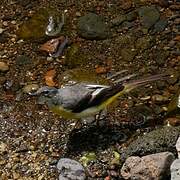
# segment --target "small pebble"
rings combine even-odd
[[[12,19],[11,24],[15,25],[17,23],[15,22],[17,21],[13,20]]]
[[[36,84],[29,84],[23,87],[23,92],[29,94],[33,92],[34,92],[39,89],[39,86]]]
[[[76,12],[75,16],[76,15],[78,17],[82,16],[81,15],[81,13],[80,12]]]
[[[4,30],[3,28],[0,28],[0,34],[2,34]]]
[[[8,23],[9,22],[5,21],[2,23],[4,26],[8,26]]]
[[[152,98],[152,100],[156,102],[164,102],[168,101],[168,97],[161,95],[155,94],[157,95],[153,95]]]
[[[1,72],[5,72],[9,70],[9,66],[4,62],[0,62],[0,70]]]

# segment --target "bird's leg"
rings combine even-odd
[[[96,122],[96,126],[98,126],[98,128],[100,124],[99,123],[100,118],[101,120],[101,115],[103,110],[100,110],[98,114],[95,115],[95,119],[94,122]]]
[[[77,120],[74,126],[73,130],[78,129],[82,126],[82,124],[80,120]]]

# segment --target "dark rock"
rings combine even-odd
[[[32,63],[30,57],[29,57],[26,55],[19,55],[16,59],[16,65],[23,66],[28,65],[26,64],[31,64]]]
[[[129,62],[131,62],[134,58],[137,53],[138,52],[131,50],[133,49],[128,48],[125,48],[121,49],[121,55],[123,60]]]
[[[171,115],[176,116],[180,116],[180,89],[172,99],[168,106],[168,114]]]
[[[30,5],[33,0],[25,0],[27,1],[21,0],[16,0],[16,2],[20,5],[25,7]]]
[[[157,11],[156,7],[152,6],[146,7],[148,6],[144,6],[140,8],[139,7],[138,12],[142,26],[143,28],[148,30],[149,29],[159,20],[160,14],[158,10]]]
[[[137,50],[139,50],[143,51],[151,47],[152,45],[152,38],[148,36],[144,36],[146,37],[142,37],[138,39],[137,38],[136,45]]]
[[[137,16],[137,12],[135,11],[131,11],[133,12],[128,12],[130,13],[126,14],[126,20],[128,21],[132,21],[136,20]]]
[[[0,34],[0,43],[4,43],[8,41],[9,35],[7,33],[3,32],[4,33]]]
[[[84,16],[79,18],[78,25],[78,31],[79,35],[87,39],[106,39],[108,37],[109,33],[109,29],[102,17],[99,16],[93,13],[90,13]]]
[[[160,6],[164,7],[168,7],[169,5],[169,0],[158,0],[160,1],[156,1],[158,2]]]
[[[164,50],[161,50],[157,49],[154,53],[154,59],[159,66],[160,66],[164,65],[169,55],[169,52]]]
[[[163,126],[163,127],[152,131],[142,136],[141,136],[130,144],[127,148],[122,150],[121,155],[122,160],[124,160],[128,157],[134,155],[142,156],[144,155],[161,152],[167,151],[174,152],[176,153],[175,149],[175,145],[179,135],[180,135],[180,127],[175,127]]]
[[[115,26],[121,25],[125,20],[126,22],[126,16],[124,15],[120,15],[118,16],[112,20],[112,24]]]
[[[159,20],[154,26],[153,32],[160,32],[164,30],[168,24],[168,21],[165,19],[161,19],[163,20]]]
[[[153,154],[141,157],[141,158],[137,156],[132,156],[127,159],[123,166],[121,170],[121,174],[124,178],[125,179],[144,179],[148,180],[157,179],[165,179],[169,177],[170,173],[170,166],[174,159],[175,159],[174,155],[170,152],[163,152],[161,153]]]

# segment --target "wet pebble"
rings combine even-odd
[[[169,98],[166,96],[161,95],[157,94],[152,96],[152,100],[159,103],[163,102],[167,102]]]
[[[3,28],[0,28],[0,34],[2,34],[4,30]]]
[[[111,25],[117,26],[121,24],[126,20],[126,16],[124,15],[121,15],[117,16],[117,17],[113,19],[111,23],[113,24]]]
[[[0,72],[5,72],[9,70],[9,65],[8,67],[7,63],[3,62],[0,62]]]
[[[31,64],[32,62],[29,56],[25,55],[19,55],[18,57],[17,55],[16,61],[16,65],[23,66],[28,65],[26,64]]]
[[[25,85],[22,90],[24,91],[22,92],[29,94],[38,90],[39,88],[40,87],[36,84],[27,84],[29,85]]]
[[[78,25],[78,31],[79,35],[83,37],[83,38],[90,39],[105,39],[107,38],[109,33],[109,29],[102,17],[96,14],[92,13],[89,13],[84,16],[79,18]]]
[[[176,116],[180,115],[180,90],[179,90],[174,97],[173,97],[168,106],[168,114],[171,115]]]
[[[6,78],[5,77],[1,77],[0,75],[0,85],[2,85],[6,82]]]
[[[165,19],[161,19],[163,20],[159,20],[154,26],[153,32],[160,32],[164,30],[168,24],[168,21]]]
[[[49,19],[51,20],[53,19],[49,17],[57,17],[55,16],[58,14],[56,10],[51,10],[47,8],[43,8],[38,11],[30,18],[26,21],[21,24],[17,32],[18,37],[25,40],[29,40],[29,39],[37,41],[41,41],[46,39],[47,37],[46,30]],[[51,29],[47,29],[49,30],[51,35],[58,34],[62,27],[58,26],[57,29],[55,27],[56,22],[52,21],[49,24]],[[61,20],[57,18],[57,23],[58,25],[60,24],[59,21],[61,21]]]
[[[60,172],[59,176],[59,180],[75,179],[78,180],[85,180],[86,176],[85,175],[85,170],[83,166],[78,162],[74,160],[67,158],[61,158],[58,163],[57,166],[57,167]]]
[[[0,145],[0,154],[2,154],[6,152],[7,150],[7,144],[6,144],[3,142],[1,142]]]

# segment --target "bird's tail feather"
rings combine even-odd
[[[128,92],[135,88],[146,84],[150,82],[152,82],[158,80],[164,80],[168,77],[166,76],[170,76],[167,74],[156,74],[158,75],[154,75],[147,77],[137,80],[134,80],[130,82],[124,83],[125,88],[125,92]]]

